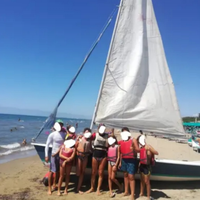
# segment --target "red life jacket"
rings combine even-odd
[[[108,149],[107,156],[107,160],[112,162],[116,162],[117,160],[118,150],[117,152],[118,148],[116,145],[113,147],[109,147]]]
[[[120,144],[120,151],[122,155],[122,158],[135,158],[134,153],[134,152],[135,151],[131,150],[132,142],[133,144],[132,138],[127,141],[121,141]]]
[[[47,172],[44,177],[42,181],[42,183],[46,186],[48,186],[48,177],[50,172]],[[52,180],[51,179],[51,183],[52,185],[55,178],[55,173],[53,173]]]
[[[143,164],[148,165],[149,164],[148,161],[147,152],[145,148],[146,147],[144,147],[140,149],[140,164]],[[151,166],[155,165],[155,160],[154,155],[152,155],[150,161],[150,165],[153,165]]]
[[[147,165],[148,164],[147,153],[145,147],[144,147],[140,149],[140,164],[144,164]]]

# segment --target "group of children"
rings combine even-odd
[[[122,140],[118,141],[114,134],[114,130],[109,134],[105,132],[106,128],[104,124],[100,124],[96,133],[91,134],[91,129],[87,128],[84,129],[83,134],[76,137],[75,132],[75,128],[71,126],[67,127],[67,130],[63,131],[63,124],[61,121],[54,125],[55,131],[50,134],[54,134],[54,138],[50,143],[48,138],[45,151],[46,157],[45,161],[48,161],[48,147],[51,142],[52,144],[52,152],[50,170],[53,174],[59,171],[58,191],[58,195],[62,195],[60,190],[64,177],[65,179],[65,187],[64,194],[67,194],[67,190],[70,177],[70,173],[75,160],[76,158],[76,172],[77,178],[75,191],[83,195],[83,191],[80,190],[83,180],[85,171],[88,161],[88,156],[92,154],[91,188],[86,193],[95,192],[95,181],[97,172],[99,176],[97,190],[97,194],[100,194],[100,190],[102,183],[106,164],[108,164],[108,182],[110,197],[114,197],[116,195],[112,189],[112,184],[115,183],[118,187],[120,192],[124,192],[125,196],[129,195],[129,185],[131,192],[131,200],[134,200],[135,188],[135,173],[138,172],[138,163],[141,176],[140,196],[144,196],[144,189],[146,184],[147,192],[147,196],[150,200],[150,183],[151,165],[153,165],[153,161],[154,155],[158,155],[158,152],[151,146],[146,144],[145,137],[141,130],[141,135],[136,139],[131,137],[131,133],[127,127],[122,128],[121,135]],[[124,188],[115,177],[118,170],[122,171],[124,175]],[[62,132],[65,132],[65,140],[63,144],[61,144],[61,140],[58,141],[58,136],[59,134],[59,139],[63,138]],[[55,153],[55,145],[54,143],[60,144]],[[51,183],[47,193],[51,194]],[[139,163],[137,157],[137,153],[140,153],[140,158]],[[51,181],[51,177],[49,177],[49,184]],[[55,161],[59,159],[59,163]],[[55,166],[59,164],[60,167]]]

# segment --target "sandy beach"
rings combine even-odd
[[[62,196],[58,197],[56,191],[50,196],[47,195],[47,188],[40,182],[48,170],[48,168],[43,165],[38,156],[33,156],[31,157],[14,160],[6,163],[0,164],[0,199],[5,200],[25,199],[36,200],[45,199],[43,200],[64,199],[69,198],[71,199],[76,198],[77,200],[82,199],[82,200],[87,199],[91,200],[96,199],[110,199],[109,196],[107,183],[107,179],[105,177],[102,189],[103,191],[102,196],[96,196],[96,193],[82,195],[76,194],[73,191],[75,179],[72,173],[69,188],[69,194],[66,196]],[[152,182],[152,196],[156,199],[164,199],[169,198],[173,200],[200,199],[200,182]],[[153,146],[160,152],[158,158],[165,158],[179,160],[200,160],[200,154],[193,151],[191,147],[186,144],[180,144],[173,141],[169,141],[165,139],[156,138],[151,136],[147,136],[147,142]],[[88,174],[85,178],[83,185],[83,190],[86,191],[90,186],[90,177]],[[136,199],[141,200],[146,199],[146,197],[138,197],[139,191],[139,181],[136,181]],[[129,197],[123,197],[122,194],[117,194],[114,199],[129,199]],[[123,179],[120,179],[120,182],[123,182]],[[134,134],[135,138],[137,136]],[[63,185],[64,188],[64,182]]]

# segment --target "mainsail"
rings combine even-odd
[[[169,134],[183,134],[184,132],[173,83],[166,60],[161,37],[155,16],[151,0],[121,0],[120,8],[118,14],[105,68],[94,115],[94,122],[99,123],[104,123],[109,126],[114,127],[121,127],[126,126],[134,130],[140,129],[145,131]]]

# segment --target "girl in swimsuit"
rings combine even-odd
[[[112,182],[114,182],[118,187],[120,192],[124,191],[123,190],[123,187],[118,181],[115,177],[117,170],[120,159],[120,155],[119,146],[117,144],[117,140],[115,136],[112,136],[108,138],[108,143],[109,145],[108,150],[108,154],[107,158],[108,162],[108,181],[110,193],[110,197],[114,197],[115,195],[116,194],[112,192]]]
[[[76,150],[77,158],[76,172],[77,178],[77,185],[76,192],[80,194],[84,194],[83,193],[80,189],[82,184],[85,171],[88,161],[88,157],[91,153],[91,140],[90,138],[92,134],[91,133],[91,129],[89,128],[85,128],[83,132],[83,137],[77,139],[79,140],[77,142],[76,145],[77,152]]]
[[[100,195],[100,188],[102,184],[104,174],[104,170],[107,163],[107,151],[108,143],[107,145],[108,134],[105,133],[105,129],[106,129],[105,125],[101,124],[100,124],[98,128],[98,132],[97,133],[93,133],[91,137],[91,140],[94,140],[93,156],[92,161],[92,167],[91,184],[91,188],[86,192],[89,193],[94,192],[95,181],[97,173],[98,171],[99,179],[98,177],[97,195]]]
[[[76,152],[74,147],[75,143],[75,140],[71,139],[67,140],[66,140],[62,146],[61,146],[59,154],[60,158],[60,175],[58,185],[58,193],[59,197],[61,195],[60,190],[63,180],[64,176],[65,173],[65,189],[64,194],[67,194],[68,185],[70,177],[70,174],[74,157],[75,157],[75,152]]]

